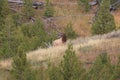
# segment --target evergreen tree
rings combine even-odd
[[[110,0],[110,3],[111,5],[118,1],[119,0]],[[101,3],[103,1],[101,0],[95,0],[99,3]]]
[[[51,37],[54,37],[52,36],[50,37],[45,30],[44,27],[44,26],[41,20],[37,19],[35,23],[34,24],[30,24],[24,25],[22,27],[22,31],[25,37],[28,38],[29,41],[26,42],[26,44],[29,43],[29,46],[33,47],[30,49],[35,49],[39,47],[46,47],[45,42],[51,42],[49,41],[53,39]]]
[[[14,38],[15,40],[14,35],[18,35],[16,33],[16,29],[14,23],[13,24],[13,20],[11,16],[12,15],[8,15],[5,20],[5,24],[3,25],[3,29],[2,29],[0,37],[1,37],[1,41],[0,39],[2,47],[2,51],[4,54],[3,55],[4,57],[8,57],[9,55],[9,57],[13,55],[12,52],[13,54],[12,50],[15,49],[11,46],[13,46],[12,42],[14,42]]]
[[[116,28],[114,18],[112,14],[111,15],[109,8],[110,10],[110,0],[102,0],[102,2],[101,2],[99,11],[97,13],[97,17],[96,15],[95,20],[92,26],[92,33],[93,35],[98,34],[102,34],[107,33],[115,29]]]
[[[33,16],[34,16],[34,10],[32,6],[33,6],[33,0],[23,0],[24,2],[23,12],[27,18],[29,18]]]
[[[13,68],[11,72],[15,78],[17,80],[35,80],[35,72],[34,71],[30,69],[30,66],[28,62],[27,61],[26,55],[25,52],[24,46],[20,46],[19,45],[17,54],[13,59],[12,68],[13,66]]]
[[[67,38],[71,39],[75,39],[77,37],[77,33],[74,31],[71,23],[68,23],[66,27],[64,29],[65,34],[66,32]]]
[[[117,65],[115,67],[114,76],[114,80],[119,80],[120,78],[120,57],[119,55]]]
[[[51,5],[49,0],[46,0],[46,4],[45,9],[44,16],[49,17],[53,17],[54,13],[54,10],[52,6]]]
[[[60,67],[56,66],[53,64],[51,66],[51,63],[48,67],[49,80],[63,80],[63,79],[62,75],[60,71]]]
[[[24,50],[21,46],[18,48],[18,52],[16,57],[14,57],[12,66],[13,68],[12,72],[14,75],[16,79],[17,80],[25,80],[25,71],[28,65],[27,64],[26,53],[25,55]]]
[[[15,26],[17,27],[22,25],[22,16],[18,13],[12,14],[13,16],[12,15],[14,22]]]
[[[0,0],[0,32],[2,30],[3,26],[4,23],[5,25],[4,21],[7,16],[10,12],[9,6],[8,5],[8,1],[6,0]]]
[[[105,53],[100,54],[96,59],[92,67],[88,73],[87,75],[87,77],[88,75],[87,80],[112,80],[112,76],[114,72],[113,73],[114,70],[110,62],[109,56],[108,58],[106,51]]]
[[[81,64],[77,57],[74,50],[73,51],[73,46],[71,45],[69,45],[67,50],[65,52],[65,56],[64,54],[63,61],[61,63],[61,70],[63,77],[64,80],[84,80],[85,76],[85,69],[83,67],[82,62]]]
[[[15,26],[14,21],[12,15],[8,15],[5,20],[5,24],[3,25],[3,29],[1,31],[0,35],[1,49],[0,47],[1,52],[0,55],[4,58],[13,56],[17,53],[17,49],[18,47],[23,41],[24,36],[20,28],[21,27],[16,27],[16,24]]]
[[[85,12],[88,12],[90,9],[89,0],[77,0],[78,2],[78,6],[81,8],[84,8]],[[85,7],[83,7],[83,6],[84,6]]]

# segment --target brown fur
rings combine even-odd
[[[62,41],[64,44],[67,40],[66,34],[62,34]]]

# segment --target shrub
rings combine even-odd
[[[71,39],[75,39],[77,37],[77,33],[73,30],[71,22],[70,24],[69,22],[65,28],[64,27],[64,31],[66,34],[67,38]]]
[[[45,9],[44,16],[49,17],[53,17],[54,13],[54,9],[51,5],[49,0],[46,0],[46,4]]]
[[[3,26],[5,23],[6,22],[4,22],[8,14],[10,14],[10,9],[9,8],[8,1],[6,0],[0,0],[0,32],[2,30]]]
[[[42,21],[37,19],[35,23],[33,24],[22,25],[22,27],[21,28],[26,40],[29,40],[25,43],[29,45],[27,46],[31,46],[30,51],[32,49],[33,50],[39,47],[42,47],[43,48],[48,46],[44,43],[51,43],[52,41],[55,37],[55,35],[53,34],[49,35],[44,28],[43,22]]]
[[[109,57],[108,57],[106,52],[101,54],[96,58],[95,62],[92,67],[88,73],[88,75],[86,76],[88,76],[87,80],[113,80],[112,77],[112,76],[114,72],[113,73],[114,69],[111,64],[110,61]]]
[[[119,80],[120,78],[120,57],[119,55],[117,65],[115,67],[114,76],[114,80],[118,80],[117,79]]]
[[[48,68],[49,80],[63,80],[63,79],[62,75],[60,71],[60,67],[58,66],[53,65],[55,64],[49,64]]]
[[[12,67],[13,67],[11,72],[15,79],[18,80],[35,80],[36,76],[35,78],[35,71],[30,68],[30,65],[27,61],[26,54],[25,53],[24,46],[19,46],[17,55],[13,58],[13,60]]]
[[[78,0],[78,6],[81,8],[84,8],[85,12],[88,12],[90,9],[89,0]],[[84,6],[85,7],[83,7],[83,6]]]
[[[110,0],[103,0],[103,1],[100,5],[100,9],[98,11],[96,15],[97,15],[95,18],[95,20],[92,25],[92,29],[91,27],[92,31],[92,33],[93,35],[98,34],[102,34],[107,33],[113,30],[115,30],[116,27],[113,15],[111,14],[109,8],[110,10]]]
[[[4,27],[1,32],[0,37],[1,37],[1,41],[0,41],[2,46],[1,49],[3,53],[3,56],[6,57],[10,57],[16,54],[18,46],[19,46],[21,39],[22,36],[21,33],[20,29],[15,26],[13,19],[11,15],[8,15],[6,19],[5,20],[5,24],[3,25]]]
[[[65,56],[64,54],[63,59],[61,63],[61,70],[63,77],[64,80],[84,80],[85,76],[84,77],[85,73],[85,69],[84,69],[82,64],[78,59],[76,55],[74,49],[73,51],[73,47],[71,44],[67,47],[69,48],[65,51]]]
[[[12,65],[13,69],[12,70],[12,74],[15,76],[16,80],[25,80],[25,72],[28,66],[27,62],[26,55],[24,52],[24,50],[22,46],[21,45],[18,49],[18,53],[17,53],[16,57],[14,57]]]
[[[30,17],[34,16],[34,10],[32,6],[33,6],[33,0],[23,0],[24,2],[23,13],[25,14],[26,18],[30,18]]]

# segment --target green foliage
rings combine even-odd
[[[71,23],[68,23],[66,27],[64,29],[65,34],[66,32],[67,38],[71,39],[75,39],[77,37],[77,33],[74,31]]]
[[[51,66],[51,63],[48,67],[49,80],[63,80],[62,73],[61,75],[60,67],[58,67],[53,64]]]
[[[14,22],[14,23],[16,27],[21,26],[22,22],[22,16],[20,14],[16,13],[12,15]]]
[[[45,9],[44,16],[49,17],[53,17],[54,15],[54,9],[51,5],[49,0],[46,0],[46,4]]]
[[[15,78],[15,80],[34,80],[35,78],[35,72],[34,71],[30,69],[30,66],[28,62],[27,61],[26,55],[24,50],[24,46],[19,46],[17,55],[13,58],[12,68],[13,66],[13,68],[11,72],[12,74]]]
[[[93,35],[98,34],[102,34],[107,33],[113,30],[115,30],[116,27],[113,15],[111,14],[109,9],[110,5],[110,0],[103,0],[101,4],[100,3],[100,8],[98,12],[97,13],[97,17],[96,15],[95,20],[93,24],[91,30],[92,28],[92,33]]]
[[[6,0],[0,0],[0,32],[2,30],[3,26],[1,25],[5,24],[4,21],[7,16],[10,12],[9,6],[8,5],[8,1]]]
[[[73,51],[73,46],[71,44],[67,47],[69,48],[65,51],[65,56],[64,54],[63,59],[61,63],[61,70],[64,80],[82,80],[86,77],[84,76],[85,74],[85,69],[83,67],[82,62],[81,64],[77,57],[74,50]]]
[[[23,12],[27,18],[29,18],[33,16],[34,16],[34,10],[32,6],[33,6],[33,0],[22,0],[24,1],[24,5]]]
[[[114,80],[118,80],[117,79],[119,80],[120,78],[120,57],[119,55],[117,65],[115,67],[114,76]]]
[[[110,61],[109,56],[108,58],[107,53],[103,53],[99,55],[97,59],[96,59],[94,64],[88,73],[87,77],[88,75],[87,80],[113,80],[112,77],[112,76],[114,72],[113,73],[114,69],[111,64]]]
[[[35,20],[37,21],[33,24],[29,24],[25,25],[22,26],[22,31],[24,35],[26,38],[27,41],[28,39],[27,43],[25,40],[26,44],[28,44],[28,48],[30,46],[32,47],[28,50],[32,50],[35,49],[39,47],[46,47],[46,44],[44,43],[51,43],[55,36],[53,34],[51,35],[47,35],[49,34],[45,31],[43,23],[41,20]]]
[[[4,27],[2,30],[0,35],[1,39],[0,41],[2,46],[1,49],[2,53],[0,55],[4,56],[5,57],[10,57],[14,55],[14,53],[18,52],[17,51],[17,48],[20,43],[19,41],[21,40],[20,37],[21,39],[21,34],[19,28],[16,28],[12,17],[11,15],[8,15],[6,19],[5,20],[5,24],[3,25]]]
[[[14,75],[16,79],[17,80],[25,80],[25,73],[26,69],[28,66],[27,62],[26,55],[24,52],[24,50],[22,46],[18,48],[18,52],[16,57],[14,57],[12,66],[13,68],[12,72]]]
[[[110,0],[110,4],[113,4],[119,0]],[[103,1],[101,0],[96,0],[100,3]]]
[[[78,0],[78,4],[79,8],[83,8],[84,8],[85,12],[88,12],[90,9],[89,0]],[[84,6],[85,7],[83,7],[83,6]]]

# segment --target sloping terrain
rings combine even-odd
[[[120,30],[118,31],[114,31],[110,33],[102,35],[99,35],[91,37],[79,38],[76,39],[71,41],[69,40],[66,45],[62,46],[52,47],[45,49],[39,49],[35,51],[30,52],[27,54],[27,58],[32,62],[34,63],[35,62],[43,62],[49,60],[51,60],[53,62],[59,62],[64,54],[64,53],[67,48],[67,44],[72,43],[73,45],[74,50],[75,50],[77,55],[79,56],[82,61],[86,62],[86,60],[90,61],[91,63],[95,58],[95,57],[99,55],[99,54],[103,52],[107,52],[110,55],[118,56],[118,55],[120,52]]]
[[[76,53],[81,61],[86,64],[90,63],[90,64],[94,62],[95,59],[100,53],[107,52],[109,56],[110,55],[111,58],[113,63],[116,62],[117,58],[120,53],[120,30],[116,31],[114,31],[110,33],[107,34],[94,36],[92,37],[78,38],[74,40],[68,40],[66,44],[63,46],[52,47],[44,49],[38,49],[34,51],[28,52],[27,54],[27,58],[30,63],[34,66],[38,66],[42,63],[46,63],[46,62],[50,61],[54,63],[59,63],[61,61],[63,54],[64,56],[65,51],[67,48],[67,44],[72,43],[73,45],[73,47],[76,52]],[[9,60],[0,61],[0,69],[10,69],[11,67],[11,65],[12,59],[7,59]]]

